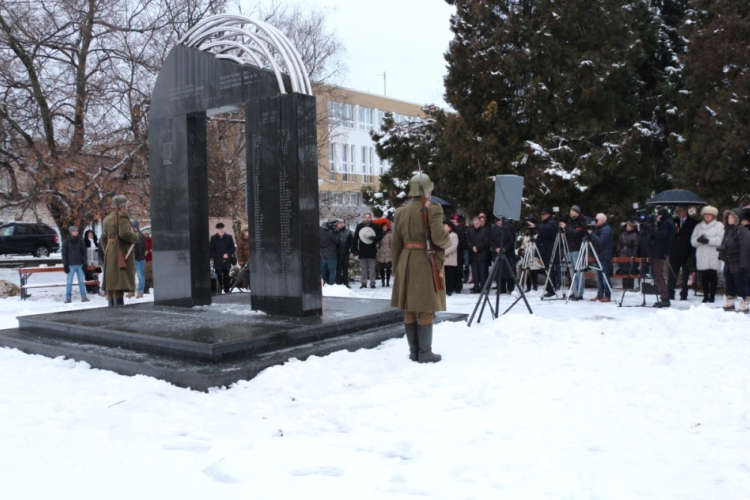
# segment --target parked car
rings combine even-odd
[[[51,253],[59,251],[60,247],[58,234],[53,228],[45,224],[41,223],[11,222],[0,226],[0,254],[30,254],[36,257],[48,257]]]

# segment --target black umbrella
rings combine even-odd
[[[433,194],[430,198],[430,202],[438,204],[445,207],[451,207],[454,205],[451,203],[444,199],[434,195]]]
[[[707,205],[708,203],[695,193],[691,191],[682,189],[671,189],[659,193],[645,203],[648,205]]]

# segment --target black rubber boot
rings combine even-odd
[[[409,357],[411,361],[417,361],[418,357],[418,346],[417,327],[417,323],[413,323],[411,324],[404,324],[405,331],[410,353]]]
[[[118,297],[114,298],[114,305],[115,307],[120,306],[124,306],[124,298],[122,297]]]
[[[417,334],[419,350],[418,351],[418,363],[433,363],[438,362],[442,359],[440,355],[432,352],[433,324],[428,325],[417,325]]]
[[[391,268],[387,268],[386,271],[386,287],[390,287],[391,272]]]
[[[111,293],[107,293],[106,298],[107,296],[108,303],[108,307],[114,307],[114,301],[113,294]]]

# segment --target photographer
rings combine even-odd
[[[675,230],[675,226],[672,218],[667,208],[661,208],[658,212],[654,225],[647,225],[649,234],[653,237],[650,255],[655,283],[660,295],[660,301],[654,304],[654,307],[671,307],[668,288],[668,272],[669,274],[668,260],[671,244],[674,238]]]
[[[541,222],[538,224],[531,222],[527,222],[528,227],[533,230],[538,230],[538,234],[536,242],[541,257],[548,274],[550,278],[547,282],[546,292],[543,297],[547,298],[555,296],[555,288],[559,285],[557,281],[557,274],[551,265],[552,253],[556,236],[558,232],[558,225],[556,221],[552,216],[552,210],[549,208],[543,208],[540,213]]]
[[[507,259],[509,266],[500,263],[500,270],[497,276],[498,281],[499,293],[512,293],[514,289],[514,284],[512,272],[515,267],[515,249],[516,231],[511,222],[501,216],[496,220],[496,225],[492,228],[491,239],[491,248],[496,259],[502,253]]]
[[[587,233],[586,228],[587,218],[581,215],[581,208],[577,205],[573,205],[569,212],[569,218],[568,222],[560,221],[559,225],[564,231],[569,251],[571,265],[575,266],[579,256],[580,250]],[[583,299],[585,287],[585,277],[582,269],[574,269],[574,281],[573,293],[568,299],[574,301]],[[586,268],[586,262],[582,267]]]
[[[597,255],[601,265],[601,270],[597,270],[597,297],[591,299],[592,301],[611,302],[611,288],[609,282],[609,278],[611,267],[611,260],[613,256],[613,233],[611,228],[607,223],[607,217],[602,213],[597,214],[595,222],[591,221],[587,227],[587,231],[592,242],[597,251]]]

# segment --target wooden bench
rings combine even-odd
[[[32,274],[45,273],[55,273],[64,272],[62,267],[22,267],[18,269],[20,279],[21,299],[24,300],[30,296],[27,291],[30,289],[39,288],[55,287],[66,286],[66,283],[46,283],[30,285],[27,283]],[[97,280],[84,281],[84,285],[89,286],[99,285],[101,283]],[[97,271],[101,272],[101,268],[98,266],[88,266],[86,271]],[[78,285],[78,283],[73,283],[73,285]]]

